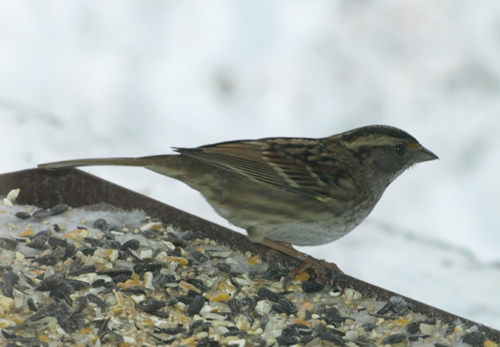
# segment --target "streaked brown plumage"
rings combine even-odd
[[[106,165],[142,166],[148,169],[179,180],[199,191],[221,216],[233,224],[245,229],[251,241],[264,243],[276,248],[280,248],[275,241],[298,245],[322,245],[336,240],[352,230],[367,217],[381,197],[387,186],[405,170],[416,163],[437,159],[436,155],[421,146],[415,138],[400,129],[387,126],[367,126],[329,137],[316,139],[310,138],[271,138],[226,142],[194,148],[175,148],[177,154],[135,158],[110,158],[71,160],[40,165],[41,168],[54,169],[82,166]]]

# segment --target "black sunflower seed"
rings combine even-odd
[[[64,259],[71,258],[73,258],[76,253],[76,246],[73,244],[69,244],[65,249],[66,253],[65,251]]]
[[[66,303],[70,306],[73,304],[73,300],[70,297],[70,295],[75,293],[75,290],[72,285],[65,280],[63,280],[61,284],[54,288],[50,290],[50,292],[49,296],[51,297],[60,299],[60,298],[64,299]]]
[[[25,220],[30,218],[31,216],[31,214],[27,212],[21,211],[16,213],[15,212],[15,216],[20,219]]]
[[[383,340],[383,344],[392,344],[401,343],[407,340],[407,338],[406,334],[395,334],[389,336]]]
[[[208,292],[206,291],[210,290],[210,287],[206,286],[200,279],[192,278],[188,278],[184,281],[194,286],[199,289],[203,292]]]
[[[205,298],[204,297],[200,295],[196,295],[193,299],[191,303],[189,305],[187,310],[189,315],[192,316],[199,313],[205,302]]]
[[[149,312],[157,311],[167,305],[165,302],[157,300],[150,298],[148,298],[138,303],[138,306],[142,311]]]
[[[129,288],[122,290],[122,292],[130,294],[139,295],[147,295],[146,290],[140,287],[132,287],[130,288]]]
[[[102,279],[98,279],[93,282],[92,282],[91,286],[93,287],[91,288],[98,288],[104,286],[105,280],[101,278]]]
[[[401,314],[399,313],[406,311],[408,307],[408,303],[402,298],[398,296],[392,296],[388,301],[388,302],[376,313],[380,315],[384,315],[390,312]]]
[[[312,293],[320,291],[323,287],[320,283],[316,282],[317,281],[307,280],[309,281],[304,281],[302,284],[302,288],[305,293]]]
[[[302,324],[296,323],[291,326],[296,329],[299,335],[310,335],[312,334],[312,330],[309,326]]]
[[[486,337],[484,333],[479,331],[475,331],[467,334],[462,337],[462,341],[473,346],[483,346],[485,341],[486,341]]]
[[[124,342],[124,337],[116,332],[115,332],[108,330],[102,333],[101,340],[107,344],[116,346]]]
[[[77,302],[78,306],[77,307],[73,313],[73,315],[81,313],[85,308],[87,308],[89,301],[87,297],[86,296],[82,296],[77,298]]]
[[[122,244],[120,248],[122,251],[131,250],[135,250],[139,249],[140,245],[140,244],[139,240],[135,239],[130,239]]]
[[[32,311],[34,312],[38,311],[38,309],[35,303],[34,302],[33,298],[28,298],[27,303],[28,308]]]
[[[78,265],[68,271],[68,275],[73,276],[78,276],[83,274],[92,273],[96,272],[96,268],[95,265],[91,265],[83,266],[79,264],[76,264]]]
[[[208,332],[208,331],[212,325],[212,323],[204,321],[199,319],[200,320],[196,320],[191,324],[189,329],[191,333],[197,334],[203,332]]]
[[[74,315],[76,316],[72,316],[68,317],[64,316],[57,317],[58,323],[65,332],[70,334],[75,332],[81,329],[85,326],[85,322],[83,318],[78,315]]]
[[[150,314],[164,319],[169,318],[169,314],[167,312],[159,311],[150,311],[152,312],[147,312]]]
[[[279,294],[265,287],[263,287],[259,289],[257,293],[258,296],[269,300],[277,303],[282,296]]]
[[[260,327],[261,325],[262,329],[266,329],[265,328],[269,321],[269,317],[268,314],[264,314],[260,319]]]
[[[32,241],[31,243],[26,244],[26,246],[32,248],[40,250],[43,250],[47,248],[46,243],[49,238],[52,234],[53,233],[49,230],[43,230],[45,231],[41,231],[34,235],[29,237]]]
[[[280,313],[293,314],[297,312],[297,307],[288,299],[284,297],[280,297],[278,302],[272,305],[273,310],[278,313]]]
[[[131,276],[127,274],[121,274],[117,276],[114,276],[112,279],[112,281],[115,283],[126,282]]]
[[[63,203],[62,203],[55,206],[48,210],[49,214],[53,216],[61,214],[65,212],[69,209],[69,206]]]
[[[316,329],[316,333],[319,338],[320,336],[320,339],[332,342],[337,345],[341,346],[345,346],[345,343],[343,339],[339,334],[335,332],[335,330],[329,331],[331,330],[327,330],[325,326],[318,326]]]
[[[32,260],[33,263],[37,263],[40,265],[54,265],[56,264],[64,258],[67,254],[67,249],[57,246],[56,246],[55,250],[51,253],[44,256],[41,256]]]
[[[86,296],[90,303],[91,302],[102,308],[106,307],[106,302],[100,298],[95,295],[90,293],[86,295]]]
[[[40,209],[40,210],[35,211],[32,215],[33,218],[37,219],[41,219],[46,218],[51,216],[51,214],[49,210],[44,209]]]
[[[100,219],[96,219],[93,223],[93,227],[102,230],[100,231],[104,231],[107,230],[108,226],[108,224],[106,220],[102,218],[98,218]]]
[[[420,333],[420,324],[436,325],[436,320],[421,320],[423,321],[418,321],[410,323],[406,326],[406,331],[410,334],[415,334]]]
[[[171,335],[175,335],[183,333],[187,331],[186,329],[181,327],[176,327],[178,328],[166,328],[156,329],[156,331],[162,333]]]
[[[127,275],[129,278],[133,273],[134,272],[128,269],[115,269],[113,270],[108,270],[98,271],[97,274],[100,275],[106,275],[112,277],[112,278],[121,275]]]
[[[188,232],[183,233],[181,237],[183,240],[187,241],[191,241],[197,238],[198,236],[195,232],[191,231],[186,231]]]
[[[135,264],[133,268],[135,273],[153,272],[161,269],[164,266],[160,263],[146,262],[141,262],[136,264]]]
[[[86,238],[85,237],[84,241],[92,246],[104,248],[107,248],[107,242],[106,240],[102,240],[90,237]]]
[[[17,249],[19,243],[15,240],[6,238],[0,238],[0,247],[5,249],[13,251]]]
[[[19,280],[19,276],[15,273],[10,271],[3,274],[3,278],[1,283],[0,284],[0,289],[3,293],[5,296],[13,298],[13,291],[14,287],[17,283]]]
[[[59,259],[50,254],[36,258],[32,260],[33,263],[37,263],[40,265],[56,265],[59,260]]]
[[[204,254],[196,250],[191,252],[191,257],[195,259],[197,261],[201,263],[203,263],[209,260],[209,258]]]
[[[14,268],[10,265],[0,264],[0,273],[6,272],[8,271],[12,271],[13,269]]]
[[[120,250],[121,246],[120,242],[116,240],[112,239],[107,239],[106,242],[106,248],[111,249]]]
[[[50,316],[50,317],[65,316],[70,316],[71,311],[68,305],[61,301],[57,301],[52,303],[44,305],[40,305],[40,306],[37,312],[28,319],[34,321]]]
[[[175,283],[176,281],[176,279],[174,275],[169,275],[161,273],[156,274],[153,279],[153,284],[155,287],[162,288],[168,283]]]
[[[177,235],[171,232],[167,232],[166,236],[161,239],[165,239],[169,241],[177,247],[184,248],[187,246],[187,242],[183,239],[181,238]]]
[[[241,313],[242,312],[242,308],[241,304],[239,300],[235,298],[233,298],[229,300],[228,305],[233,315],[237,315]]]
[[[281,335],[281,336],[277,338],[277,340],[280,346],[287,346],[294,345],[299,343],[299,339],[297,337],[293,336],[291,336]]]
[[[87,288],[91,286],[90,285],[88,282],[78,280],[70,279],[66,279],[65,281],[71,285],[76,291],[82,290]]]
[[[49,276],[40,282],[40,283],[36,289],[36,290],[41,291],[48,291],[56,288],[62,284],[64,280],[64,275],[60,272],[58,272],[54,274]]]
[[[248,332],[244,331],[245,330],[236,329],[235,327],[229,326],[228,325],[229,332],[223,335],[226,336],[231,336],[244,337],[248,335]]]
[[[66,248],[68,246],[68,242],[66,239],[62,239],[57,237],[55,237],[52,236],[48,238],[47,243],[52,246],[58,246]]]
[[[84,247],[77,249],[84,254],[84,255],[89,256],[93,255],[97,249],[97,247]]]
[[[39,238],[41,238],[48,239],[52,234],[51,230],[47,229],[42,231],[41,231],[37,233],[34,235],[27,237],[32,240]]]
[[[279,268],[275,263],[271,263],[271,264],[262,276],[265,279],[273,281],[279,281],[282,277],[286,277],[288,275],[289,271],[290,270]]]

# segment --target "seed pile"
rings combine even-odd
[[[384,302],[364,297],[354,289],[328,287],[314,293],[316,286],[305,273],[284,287],[282,279],[286,271],[277,264],[270,265],[257,256],[236,251],[205,238],[195,230],[180,230],[149,217],[142,211],[126,211],[104,204],[74,209],[62,203],[48,210],[12,203],[19,192],[13,191],[2,202],[0,209],[0,345],[17,346],[269,346],[437,346],[499,346],[495,342],[487,340],[477,327],[465,327],[459,322],[451,326],[409,310],[407,303],[398,296]]]

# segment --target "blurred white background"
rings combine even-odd
[[[500,85],[500,1],[454,2],[441,0],[377,1],[146,1],[0,1],[0,113],[2,144],[0,174],[35,167],[37,163],[92,156],[135,156],[170,153],[170,146],[189,147],[227,140],[276,136],[323,137],[368,124],[387,124],[403,128],[440,157],[440,161],[421,164],[405,173],[390,187],[372,214],[357,230],[333,244],[302,249],[312,255],[337,263],[344,271],[356,277],[495,328],[500,328]],[[86,169],[91,173],[225,226],[199,194],[180,183],[142,169],[105,167]]]

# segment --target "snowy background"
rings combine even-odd
[[[390,187],[373,213],[357,230],[333,244],[302,249],[316,257],[328,259],[353,276],[495,328],[500,326],[500,1],[454,2],[441,0],[375,1],[119,1],[0,1],[0,113],[2,144],[0,174],[35,167],[37,163],[92,156],[137,156],[169,153],[171,146],[188,147],[228,140],[277,136],[323,137],[368,124],[389,124],[406,130],[441,158],[437,161],[422,163],[404,174]],[[226,226],[199,194],[182,184],[143,169],[106,167],[87,169],[90,173]]]

